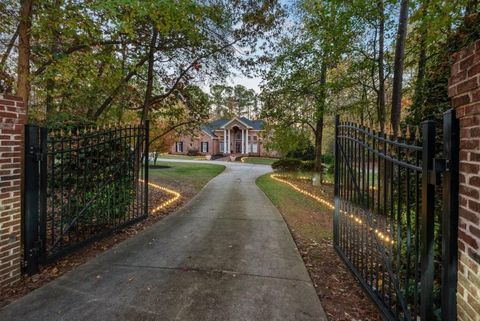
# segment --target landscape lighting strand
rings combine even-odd
[[[389,237],[387,233],[383,233],[377,229],[373,229],[373,228],[368,226],[362,219],[355,215],[351,213],[349,213],[343,210],[340,210],[340,213],[344,214],[346,217],[350,219],[355,223],[361,226],[363,226],[369,229],[369,231],[375,233],[379,239],[387,243],[388,244],[394,244],[394,240]]]
[[[176,191],[156,184],[149,182],[148,185],[154,188],[165,192],[173,196],[169,199],[163,202],[152,210],[151,213],[153,214],[166,207],[176,202],[181,198],[181,194],[180,193]],[[142,182],[143,184],[143,180],[139,180]]]
[[[335,209],[334,204],[320,197],[300,188],[294,184],[286,180],[281,176],[277,174],[271,174],[271,177],[276,180],[286,184],[290,186],[295,190],[316,200],[330,209]],[[348,218],[349,218],[354,222],[359,225],[367,227],[370,231],[375,233],[379,239],[389,244],[394,244],[394,241],[385,233],[380,232],[378,229],[374,229],[370,227],[359,217],[351,213],[349,213],[343,210],[340,210],[340,213],[344,214]]]
[[[294,184],[288,181],[281,178],[282,177],[276,174],[272,174],[271,177],[276,180],[284,183],[290,186],[297,191],[314,199],[326,206],[327,208],[331,209],[335,209],[334,204],[314,194],[302,189],[298,187]]]

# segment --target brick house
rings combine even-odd
[[[276,152],[268,151],[264,148],[265,142],[264,120],[251,120],[245,117],[236,117],[232,119],[218,119],[201,126],[200,132],[195,135],[180,135],[170,149],[170,154],[187,154],[192,151],[201,155],[213,156],[214,155],[239,155],[262,156],[276,156]]]

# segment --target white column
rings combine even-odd
[[[247,155],[249,152],[249,147],[248,132],[248,127],[245,131],[245,138],[246,144],[245,142],[246,147],[245,147]]]
[[[223,151],[226,155],[226,148],[227,144],[226,146],[227,142],[226,142],[227,140],[227,135],[226,137],[227,133],[227,131],[228,130],[224,129],[224,138],[223,147]]]
[[[227,142],[227,152],[229,155],[231,150],[230,145],[231,136],[231,132],[230,128],[227,132],[228,141]]]
[[[244,137],[245,132],[242,128],[241,133],[242,136],[241,141],[241,153],[244,154],[245,152],[245,135]]]

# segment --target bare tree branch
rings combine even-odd
[[[150,145],[157,140],[166,135],[170,132],[174,130],[179,127],[186,125],[191,124],[196,122],[196,120],[189,120],[177,124],[170,127],[161,134],[155,137],[150,139],[149,144]]]
[[[3,70],[5,66],[7,60],[12,50],[19,33],[19,27],[17,26],[16,30],[8,44],[4,54],[3,53],[2,59],[0,63],[0,70]]]

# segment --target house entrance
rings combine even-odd
[[[235,153],[241,153],[241,141],[236,141],[235,146]]]

